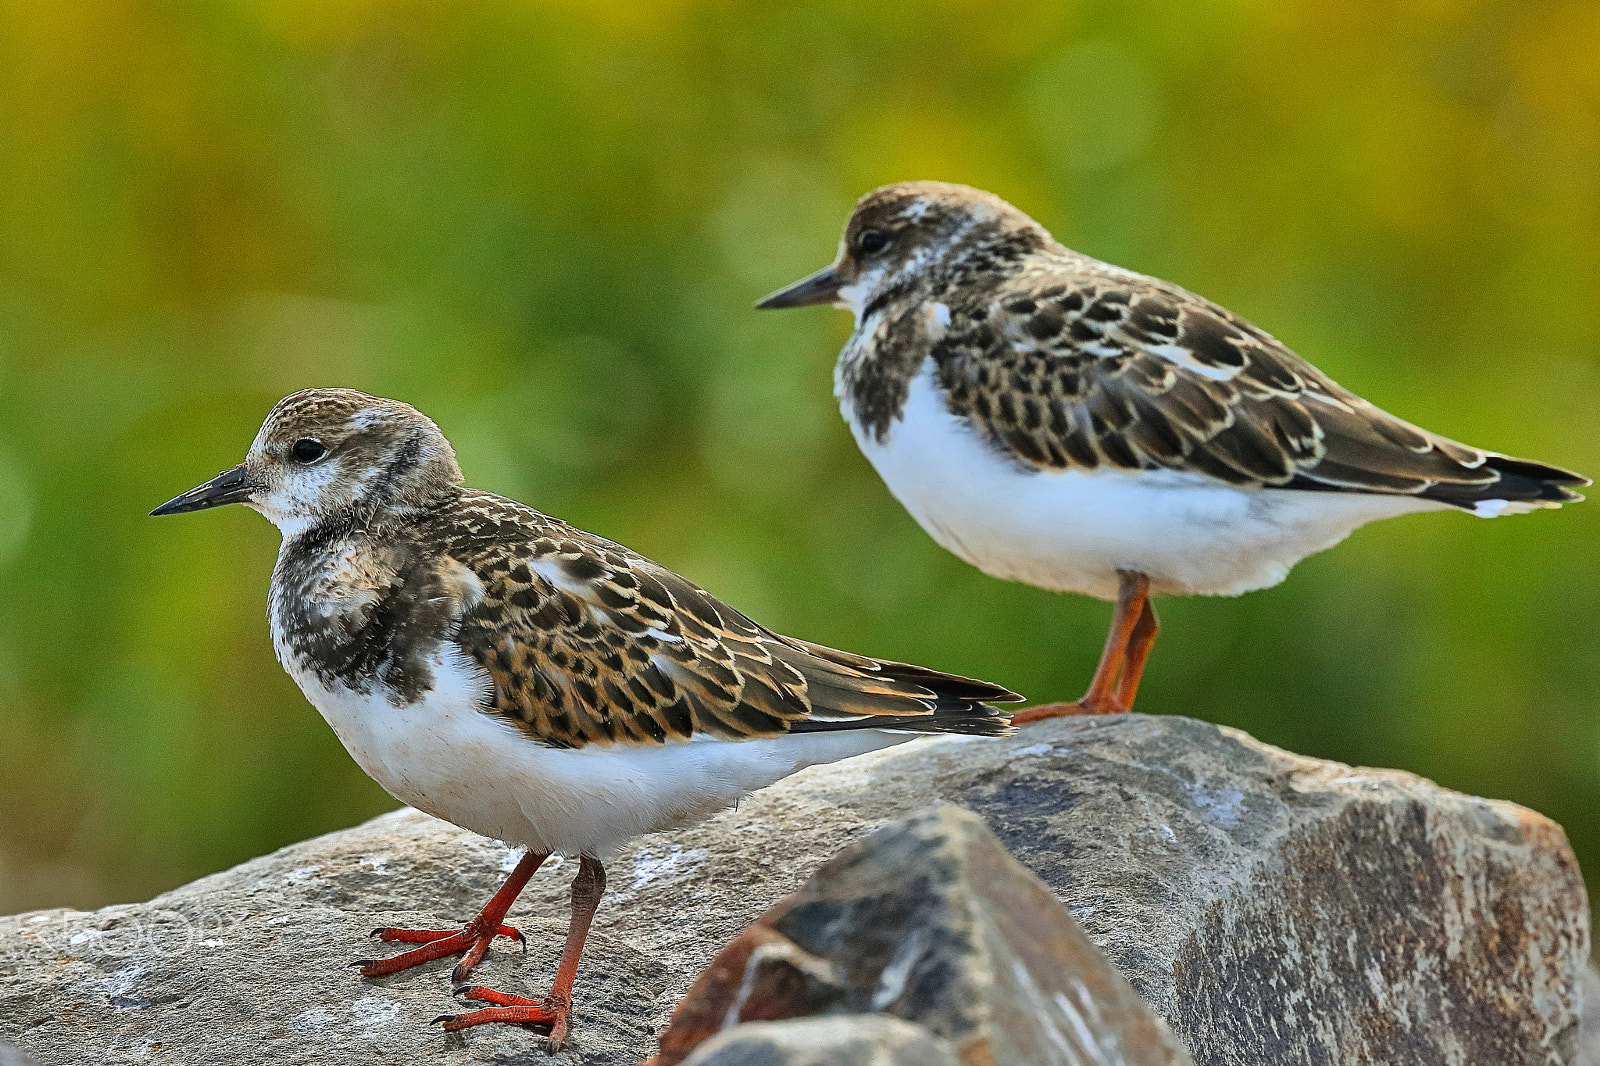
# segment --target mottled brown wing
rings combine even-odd
[[[1471,448],[1404,422],[1343,389],[1268,334],[1202,298],[1163,283],[1118,271],[1064,270],[1058,275],[1035,272],[980,305],[953,308],[949,326],[932,351],[952,408],[1023,462],[1039,468],[1185,469],[1234,485],[1418,495],[1469,508],[1476,500],[1562,501],[1580,498],[1561,486],[1588,482],[1566,471]]]
[[[736,741],[821,729],[886,727],[922,732],[1005,733],[1009,718],[983,701],[1011,702],[1019,698],[1003,688],[926,669],[852,655],[774,634],[671,572],[624,548],[524,508],[526,514],[501,521],[450,547],[452,555],[475,572],[483,584],[481,597],[460,623],[456,641],[493,678],[493,708],[548,744],[573,748],[596,744],[653,744],[705,735]],[[497,509],[522,507],[494,497]]]

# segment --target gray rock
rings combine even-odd
[[[6,1045],[0,1045],[0,1066],[34,1066],[33,1061],[14,1048]]]
[[[1592,963],[1585,969],[1581,983],[1582,1003],[1579,1051],[1575,1061],[1577,1066],[1600,1066],[1600,972]]]
[[[677,1066],[687,1052],[725,1027],[749,1020],[882,1012],[919,1024],[956,1048],[962,1061],[990,1066],[1190,1066],[1189,1057],[1044,885],[1009,855],[978,816],[944,803],[879,830],[826,862],[800,890],[774,906],[717,956],[678,1007],[649,1066]]]
[[[721,1033],[700,1046],[684,1066],[961,1066],[951,1046],[918,1025],[889,1016],[870,1015],[796,1019],[778,1022],[750,1022]]]
[[[944,798],[977,811],[1021,862],[1041,877],[1203,1066],[1242,1063],[1573,1063],[1578,1049],[1577,984],[1588,954],[1588,911],[1575,861],[1558,826],[1515,805],[1463,797],[1401,772],[1360,770],[1290,755],[1229,730],[1183,719],[1134,717],[1041,722],[1004,741],[934,738],[803,773],[698,826],[641,840],[609,864],[610,883],[578,981],[571,1042],[555,1061],[632,1063],[653,1052],[656,1027],[717,951],[842,847],[872,828]],[[364,935],[376,925],[455,922],[475,912],[510,866],[510,850],[409,811],[259,858],[142,904],[86,913],[56,910],[0,919],[0,1036],[47,1064],[161,1060],[176,1063],[393,1063],[397,1054],[445,1063],[541,1061],[534,1033],[480,1029],[445,1038],[425,1023],[450,1010],[448,960],[369,984],[345,965],[376,950]],[[520,994],[541,994],[556,965],[572,864],[537,876],[511,915],[531,937],[527,956],[499,947],[473,979]]]

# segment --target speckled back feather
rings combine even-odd
[[[494,683],[494,709],[547,743],[577,748],[590,744],[652,744],[702,735],[737,740],[819,729],[887,725],[919,732],[957,731],[994,735],[1006,731],[1006,716],[981,702],[1016,700],[1006,689],[930,670],[843,653],[772,633],[674,573],[622,547],[504,498],[468,490],[447,511],[432,513],[426,525],[440,553],[467,566],[483,584],[481,599],[463,615],[454,637],[464,651],[488,671]]]

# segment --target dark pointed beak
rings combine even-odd
[[[839,299],[839,291],[842,283],[834,267],[829,266],[789,286],[770,294],[755,305],[756,309],[780,309],[834,303]]]
[[[162,516],[189,512],[249,500],[251,489],[244,468],[241,464],[170,500],[151,511],[151,516]]]

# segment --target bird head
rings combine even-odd
[[[240,502],[262,513],[288,537],[332,521],[352,519],[364,523],[424,507],[463,480],[452,446],[433,422],[410,405],[348,389],[320,388],[299,391],[280,401],[268,415],[242,463],[151,511],[152,516],[174,514]]]
[[[756,305],[758,309],[776,309],[828,303],[852,309],[859,322],[867,311],[885,298],[927,298],[964,272],[1002,266],[1051,244],[1050,234],[1024,213],[990,193],[965,186],[939,182],[921,181],[887,185],[860,198],[845,228],[834,264],[765,298]]]

